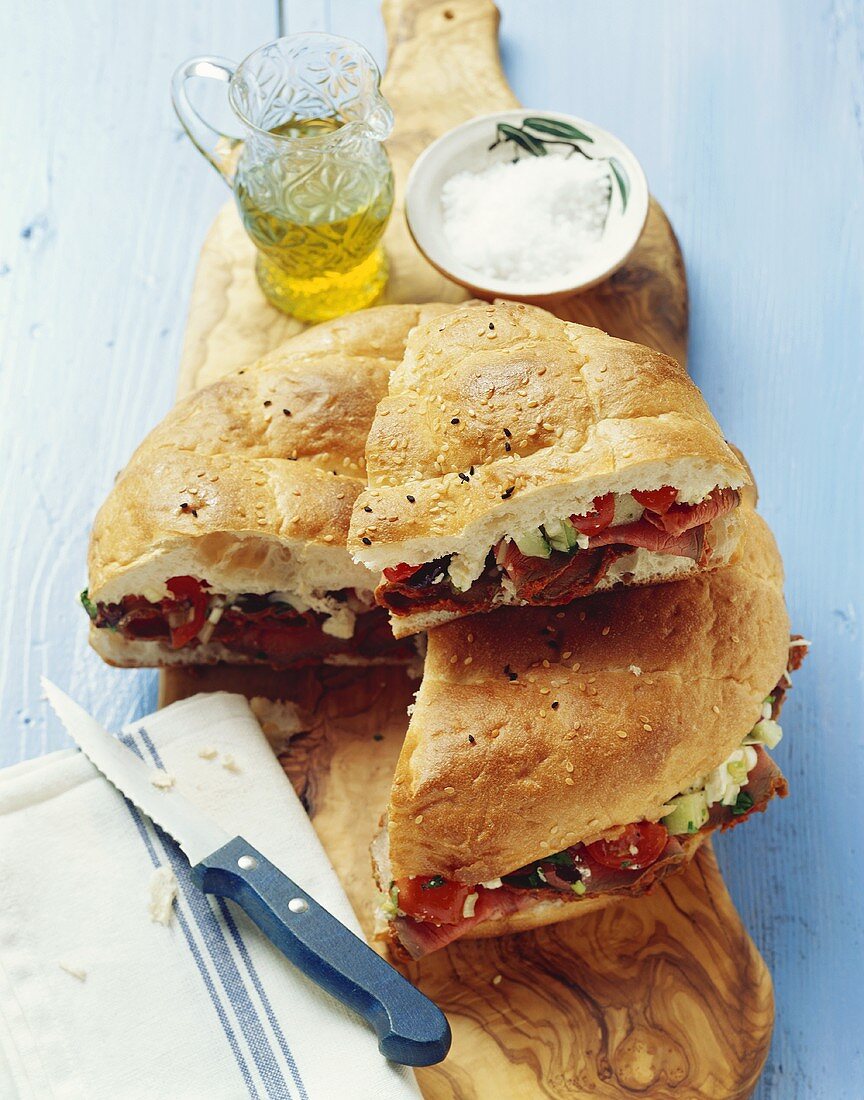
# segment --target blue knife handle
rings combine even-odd
[[[393,1062],[414,1066],[432,1065],[444,1060],[451,1043],[450,1027],[444,1014],[397,971],[241,837],[236,838],[192,867],[192,878],[203,892],[229,898],[241,907],[279,950],[315,983],[364,1018],[376,1032],[380,1052]]]

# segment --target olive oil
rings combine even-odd
[[[268,130],[262,142],[250,137],[240,158],[234,191],[245,229],[258,249],[256,273],[262,289],[272,304],[304,321],[320,321],[367,306],[382,290],[387,278],[386,261],[380,243],[393,204],[393,181],[389,162],[380,142],[370,140],[361,129],[335,118],[292,118]]]

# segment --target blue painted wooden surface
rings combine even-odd
[[[763,512],[775,528],[787,564],[788,598],[795,626],[815,642],[784,713],[786,737],[776,756],[791,780],[792,798],[716,846],[733,896],[774,975],[778,1007],[774,1046],[756,1096],[763,1100],[864,1096],[861,999],[864,982],[862,855],[862,556],[864,521],[861,355],[864,333],[864,5],[853,0],[654,0],[641,4],[579,0],[503,0],[503,62],[524,104],[580,113],[617,133],[635,149],[684,246],[692,297],[691,370],[731,439],[744,448],[760,482]],[[87,527],[115,472],[170,405],[197,249],[226,191],[182,138],[168,103],[168,79],[175,63],[196,51],[239,56],[276,33],[278,7],[269,0],[151,0],[144,5],[35,0],[6,7],[0,73],[0,311],[0,762],[10,763],[66,743],[39,697],[38,676],[45,672],[114,728],[155,706],[155,675],[109,670],[86,648],[86,622],[73,597],[84,582]],[[330,29],[363,40],[382,61],[385,45],[376,0],[285,1],[282,14],[285,30]]]

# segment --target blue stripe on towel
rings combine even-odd
[[[255,1100],[259,1100],[259,1095],[229,1019],[183,912],[179,907],[175,907],[178,921],[205,985],[209,993],[221,1025],[234,1055],[250,1096]],[[154,867],[162,867],[162,862],[145,827],[142,814],[130,800],[124,799],[139,833],[147,849]],[[121,741],[143,760],[143,754],[131,738],[124,736]]]
[[[162,833],[167,854],[175,874],[183,886],[184,896],[192,911],[229,999],[237,1015],[260,1074],[274,1100],[284,1100],[289,1090],[275,1053],[232,955],[223,929],[205,896],[191,883],[188,861],[181,855],[172,839]],[[301,1100],[308,1100],[308,1095],[292,1053],[275,1017],[248,950],[224,901],[217,899],[227,926],[261,1001]],[[138,732],[157,769],[165,770],[158,750],[144,727],[139,727]]]

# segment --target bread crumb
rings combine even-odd
[[[58,964],[59,968],[79,981],[84,982],[87,977],[87,972],[82,968],[61,960]]]
[[[169,773],[159,771],[152,774],[150,781],[153,786],[159,789],[167,790],[173,787],[175,783],[175,777]]]
[[[501,983],[503,979],[500,973],[494,976],[492,980],[492,984],[497,986]]]
[[[224,769],[235,773],[239,773],[241,769],[234,758],[232,754],[224,754],[221,758],[221,764]]]
[[[166,926],[170,924],[173,911],[173,905],[178,893],[178,882],[172,870],[166,866],[161,866],[154,871],[150,878],[148,910],[152,922]]]
[[[629,667],[629,671],[635,676],[639,677],[643,673],[640,667],[632,663]]]
[[[198,752],[199,757],[206,760],[214,760],[218,754],[217,750],[209,745],[201,748]]]

